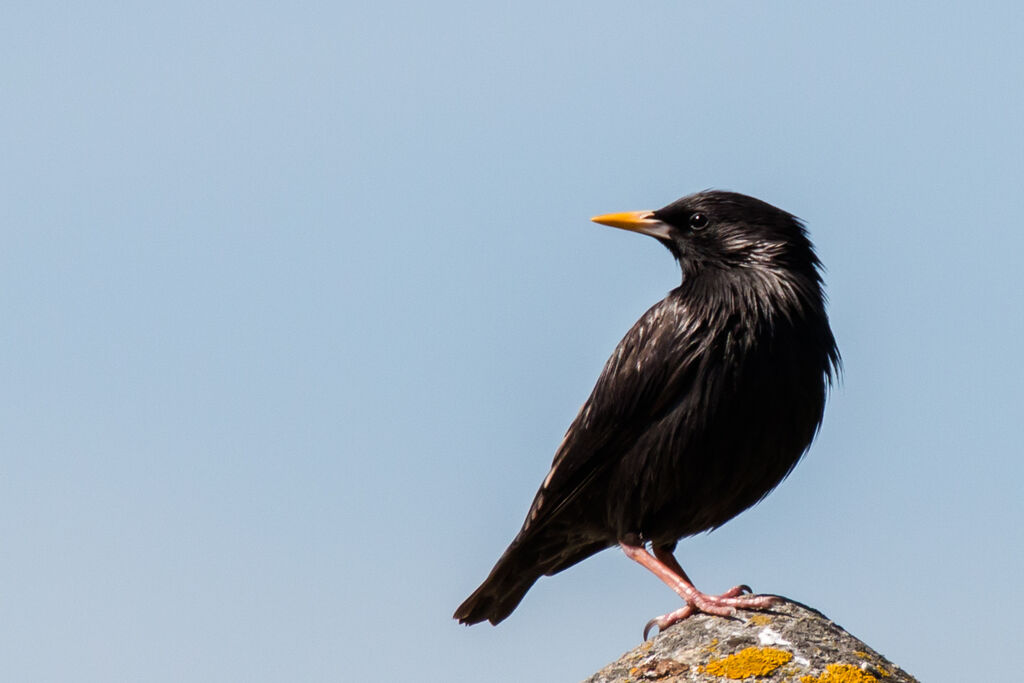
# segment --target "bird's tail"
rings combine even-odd
[[[464,624],[474,624],[487,620],[494,625],[502,621],[516,608],[530,588],[544,572],[520,552],[520,548],[514,544],[501,557],[483,583],[458,607],[453,616]]]
[[[507,617],[516,608],[532,585],[543,575],[553,575],[583,560],[608,546],[607,540],[588,539],[582,542],[566,542],[564,534],[553,534],[546,536],[517,537],[498,561],[485,581],[459,607],[453,616],[463,624],[474,624],[487,620],[496,625]]]

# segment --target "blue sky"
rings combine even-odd
[[[0,32],[0,230],[0,526],[0,657],[5,679],[22,681],[579,680],[638,643],[644,621],[679,604],[656,579],[611,550],[540,584],[501,626],[458,627],[449,615],[484,576],[517,529],[565,429],[618,339],[680,276],[668,253],[653,240],[591,224],[592,214],[654,207],[708,186],[750,193],[805,218],[826,266],[831,316],[847,368],[810,455],[769,499],[712,534],[683,541],[678,557],[701,588],[715,592],[740,582],[813,605],[925,681],[971,681],[981,667],[997,673],[1017,661],[1024,541],[1024,466],[1020,457],[1024,139],[1024,10],[1018,5],[669,3],[396,3],[197,3],[69,6],[44,2],[7,8]]]

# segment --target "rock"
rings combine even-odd
[[[764,612],[740,611],[734,619],[698,614],[685,620],[637,647],[589,678],[585,683],[617,683],[676,682],[721,683],[731,680],[753,681],[763,683],[916,683],[916,679],[815,610],[793,602],[784,602]]]

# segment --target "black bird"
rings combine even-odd
[[[698,592],[672,555],[678,539],[716,528],[758,502],[786,477],[806,451],[820,426],[828,389],[840,366],[840,356],[828,322],[818,259],[800,219],[755,198],[731,192],[707,191],[684,197],[658,210],[602,215],[591,220],[654,237],[670,250],[682,269],[682,283],[636,321],[607,362],[591,394],[568,429],[520,531],[481,586],[456,610],[454,617],[466,624],[506,619],[540,575],[553,575],[608,547],[619,545],[627,556],[648,568],[685,600],[685,606],[648,622],[644,638],[652,626],[663,629],[697,611],[726,616],[736,608],[765,609],[778,598],[753,594],[743,585],[718,596]]]

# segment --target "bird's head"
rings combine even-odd
[[[684,197],[657,210],[625,212],[594,217],[593,221],[655,237],[670,250],[679,262],[685,278],[707,274],[714,278],[721,276],[743,279],[744,272],[756,278],[808,279],[808,284],[817,285],[820,281],[818,272],[819,262],[801,222],[793,215],[755,198],[733,192],[706,191]]]

